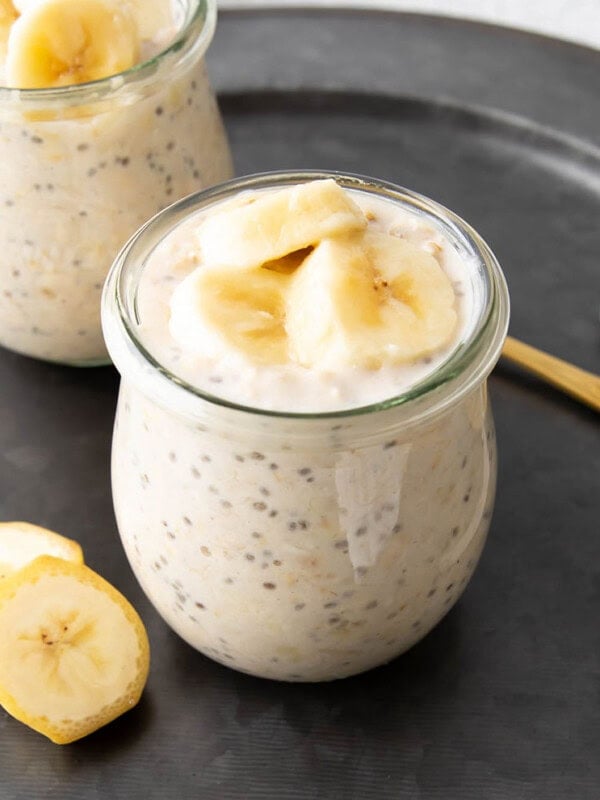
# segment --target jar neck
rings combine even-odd
[[[152,91],[152,87],[166,76],[171,80],[205,55],[214,34],[217,14],[216,0],[183,0],[182,19],[180,27],[172,42],[161,52],[121,73],[91,82],[66,86],[35,89],[19,89],[0,86],[0,107],[2,115],[16,109],[22,113],[49,112],[84,106],[100,110],[105,105],[129,98],[133,99]]]
[[[406,189],[360,176],[315,172],[273,173],[238,179],[182,200],[157,216],[132,239],[120,254],[110,272],[103,294],[103,326],[108,349],[123,378],[160,405],[197,423],[226,431],[258,430],[266,437],[284,435],[297,442],[312,440],[336,428],[355,444],[393,436],[402,431],[427,424],[446,413],[486,379],[499,357],[508,327],[509,307],[507,287],[501,270],[489,247],[470,226],[444,207]],[[399,203],[435,222],[450,241],[473,259],[479,300],[476,317],[466,338],[434,372],[402,394],[368,406],[329,413],[287,413],[246,407],[200,391],[172,373],[149,353],[137,334],[137,288],[146,262],[156,245],[191,214],[243,191],[280,187],[333,176],[343,188],[364,192]]]

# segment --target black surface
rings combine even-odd
[[[490,539],[476,575],[457,607],[421,644],[393,663],[360,677],[325,685],[283,685],[239,675],[197,654],[170,632],[141,594],[121,550],[111,508],[108,467],[117,376],[110,368],[82,371],[47,365],[4,352],[0,354],[0,518],[23,518],[54,528],[82,541],[88,563],[123,590],[140,611],[149,629],[153,658],[149,685],[139,708],[74,746],[57,747],[0,712],[0,799],[185,798],[252,800],[411,798],[426,800],[596,800],[600,795],[600,547],[599,527],[600,441],[598,417],[535,381],[501,365],[491,379],[501,453],[498,498]],[[210,60],[240,172],[299,167],[354,170],[395,181],[426,193],[456,209],[486,236],[502,262],[513,295],[512,333],[593,370],[600,367],[600,152],[600,54],[551,40],[475,24],[406,15],[329,12],[223,13]]]

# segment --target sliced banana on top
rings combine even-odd
[[[120,5],[129,11],[136,23],[140,38],[146,41],[154,39],[160,33],[173,27],[175,23],[175,16],[173,4],[168,0],[122,0]]]
[[[15,3],[11,2],[11,0],[0,0],[0,30],[10,26],[16,19],[18,17],[19,11]]]
[[[0,0],[0,28],[9,27],[15,21],[18,16],[19,12],[17,5],[9,0]]]
[[[174,291],[171,301],[170,333],[186,350],[217,359],[226,357],[233,347],[235,352],[241,352],[257,363],[274,364],[283,363],[288,360],[287,338],[285,329],[286,293],[290,278],[286,272],[289,262],[282,260],[279,269],[274,261],[272,268],[260,268],[243,272],[205,268],[196,269]]]
[[[452,283],[435,258],[419,245],[367,226],[366,216],[345,191],[332,180],[320,180],[251,198],[207,217],[198,230],[201,264],[175,290],[171,299],[170,332],[185,351],[215,359],[229,358],[234,352],[261,364],[297,363],[303,367],[329,371],[343,365],[372,369],[412,361],[438,350],[449,342],[458,324]]]
[[[26,522],[6,522],[0,523],[0,581],[25,566],[36,558],[43,555],[49,555],[61,558],[76,563],[83,563],[83,551],[78,543],[55,532]]]
[[[24,12],[13,24],[9,35],[6,62],[6,79],[9,86],[20,88],[57,87],[88,82],[115,75],[134,66],[139,59],[139,38],[135,23],[127,10],[113,3],[100,0],[42,0],[24,5]]]
[[[0,62],[4,61],[6,53],[8,39],[11,27],[18,16],[18,11],[13,3],[9,0],[0,0]]]
[[[131,708],[138,702],[147,678],[149,665],[149,643],[143,623],[128,601],[112,586],[86,566],[43,555],[0,584],[0,702],[8,713],[59,744],[66,744],[87,735]]]
[[[294,252],[317,244],[324,238],[343,235],[366,228],[367,221],[361,210],[346,192],[331,179],[313,181],[286,189],[258,194],[254,202],[224,212],[211,214],[199,228],[198,235],[202,258],[205,263],[231,268],[251,269]]]
[[[105,3],[121,9],[128,13],[135,22],[140,39],[148,41],[154,39],[156,35],[173,28],[176,21],[175,8],[171,0],[105,0]],[[21,15],[29,9],[47,1],[45,0],[14,0],[13,6]],[[0,0],[7,4],[10,0]]]
[[[43,1],[41,0],[13,0],[12,4],[18,13],[21,14],[25,12],[28,8]],[[4,2],[8,2],[8,0],[4,0]]]
[[[322,242],[306,260],[291,280],[287,296],[286,327],[291,357],[303,366],[329,369],[341,364],[373,369],[414,360],[441,348],[451,337],[458,321],[454,305],[455,297],[450,280],[433,257],[409,242],[383,233],[368,232],[362,236],[349,240],[330,240]]]

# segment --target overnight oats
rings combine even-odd
[[[121,253],[109,276],[103,296],[103,323],[107,345],[122,378],[113,443],[112,480],[117,523],[130,563],[146,593],[168,624],[194,647],[221,663],[259,676],[290,681],[339,679],[388,661],[420,640],[451,608],[465,588],[483,549],[494,502],[496,471],[495,440],[485,381],[498,357],[508,326],[508,297],[502,273],[489,249],[472,229],[446,209],[418,195],[372,179],[315,173],[275,173],[237,180],[182,201],[153,220]]]
[[[231,159],[220,116],[205,70],[204,54],[213,35],[216,13],[214,0],[25,0],[0,0],[0,143],[3,155],[0,169],[0,345],[41,359],[84,365],[108,361],[100,326],[100,293],[110,265],[127,239],[150,217],[179,198],[232,176]]]

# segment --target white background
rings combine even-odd
[[[600,49],[600,0],[361,0],[217,0],[220,8],[303,6],[350,7],[396,9],[428,13],[436,13],[480,20],[529,30],[563,38]]]

